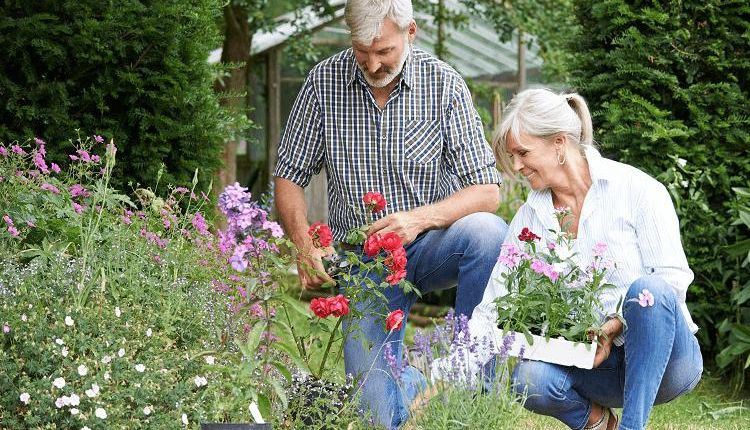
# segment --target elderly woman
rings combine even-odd
[[[514,386],[519,393],[525,393],[525,407],[534,412],[555,417],[573,429],[618,429],[618,418],[610,408],[623,408],[620,429],[645,429],[653,405],[667,402],[693,389],[702,375],[702,357],[694,334],[697,330],[685,305],[686,291],[693,278],[681,244],[678,220],[670,197],[664,186],[648,175],[631,166],[603,158],[593,146],[591,117],[584,99],[578,94],[557,94],[545,89],[532,89],[518,94],[509,104],[493,144],[498,159],[506,173],[519,173],[527,179],[533,190],[510,224],[506,244],[522,245],[516,236],[524,226],[539,234],[551,230],[560,231],[564,222],[575,238],[573,247],[579,265],[592,262],[594,245],[601,241],[608,245],[607,257],[615,261],[616,267],[608,273],[608,281],[616,287],[604,290],[600,298],[604,309],[601,341],[591,370],[560,366],[538,361],[522,360],[513,372]],[[469,327],[473,336],[488,336],[498,324],[494,300],[506,292],[500,277],[505,266],[497,263],[481,302],[474,312]],[[560,221],[554,216],[554,208],[569,207],[573,214]],[[472,373],[491,358],[475,356],[468,370]],[[645,307],[638,295],[650,292]],[[495,345],[502,344],[495,333]],[[622,300],[621,314],[616,313]]]

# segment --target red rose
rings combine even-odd
[[[402,241],[400,237],[397,233],[393,232],[388,232],[381,236],[380,243],[381,247],[385,250],[390,252],[402,247]]]
[[[381,248],[381,236],[377,233],[372,235],[367,238],[364,244],[364,253],[370,257],[374,257],[380,252]]]
[[[311,300],[310,308],[314,314],[320,318],[324,318],[328,317],[331,313],[330,302],[325,298],[316,298]]]
[[[400,269],[395,271],[394,271],[389,275],[386,277],[385,281],[391,285],[396,285],[403,280],[406,276],[406,270],[404,269]]]
[[[521,233],[518,237],[519,241],[529,242],[540,239],[542,238],[538,236],[532,232],[526,227],[524,227],[521,232]]]
[[[382,194],[378,192],[371,191],[366,193],[362,200],[370,211],[374,213],[380,212],[384,209],[386,205],[386,201]]]
[[[314,245],[318,248],[324,248],[330,246],[332,242],[332,234],[330,228],[326,224],[322,223],[314,223],[309,227],[308,234],[312,240]]]
[[[386,259],[384,263],[388,267],[391,272],[395,272],[406,269],[407,261],[406,251],[403,247],[399,247],[399,248],[391,252]]]
[[[395,310],[389,313],[386,319],[386,330],[389,331],[400,330],[403,324],[404,316],[404,312],[400,309]]]
[[[330,314],[336,317],[340,317],[349,314],[349,299],[340,293],[339,295],[329,298],[328,302],[330,310]]]

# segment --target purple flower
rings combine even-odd
[[[547,248],[550,250],[555,250],[556,248],[556,244],[553,242],[548,242],[547,244]]]
[[[75,212],[79,214],[83,212],[83,206],[75,202],[72,202],[72,206]]]
[[[104,142],[104,138],[103,137],[99,135],[95,135],[94,138],[94,139],[96,143],[100,143]]]
[[[190,191],[185,187],[176,187],[174,190],[174,192],[176,192],[180,194],[185,194]]]
[[[81,149],[79,149],[76,151],[82,161],[86,162],[90,162],[91,160],[90,154],[85,150]]]
[[[284,235],[283,229],[281,227],[278,223],[271,221],[266,221],[263,225],[263,229],[268,230],[271,234],[273,237],[280,238]]]
[[[534,259],[531,264],[531,269],[535,272],[539,274],[544,274],[547,264],[541,260],[537,259]]]
[[[71,160],[74,161],[78,160],[78,157],[74,155],[70,154],[68,155]]]
[[[239,272],[243,272],[247,269],[248,265],[247,261],[243,259],[244,255],[244,251],[242,254],[235,253],[230,257],[229,261],[233,269]]]
[[[60,190],[58,188],[51,184],[47,183],[43,183],[40,188],[51,192],[55,194],[59,194],[60,192]]]
[[[60,173],[61,170],[59,166],[55,163],[51,163],[51,170],[55,173]]]
[[[3,333],[8,334],[6,333],[10,333],[11,329],[11,328],[7,322],[6,321],[3,325]]]
[[[4,146],[0,146],[0,155],[5,156],[9,155],[7,150]]]
[[[522,253],[515,245],[511,244],[501,246],[504,248],[504,254],[503,252],[497,260],[507,267],[511,268],[515,268],[523,257]]]
[[[15,153],[21,155],[26,155],[26,153],[19,145],[15,144],[13,146],[12,144],[11,150]]]
[[[13,226],[8,226],[7,229],[9,234],[14,237],[18,237],[19,235],[19,231]]]
[[[393,354],[391,342],[386,342],[384,346],[384,358],[389,367],[390,370],[396,381],[400,381],[404,370],[404,366],[398,366],[398,358]]]
[[[75,184],[68,188],[70,192],[72,197],[82,197],[86,198],[91,196],[91,193],[87,190],[80,184]]]
[[[224,191],[220,194],[218,202],[219,207],[224,214],[227,215],[233,210],[238,209],[246,203],[250,201],[251,195],[246,187],[241,187],[237,181],[233,184],[226,187]]]
[[[43,174],[47,174],[49,173],[49,169],[44,158],[43,157],[41,153],[37,153],[34,157],[33,161],[35,165]]]
[[[206,221],[200,212],[196,212],[192,218],[191,222],[193,226],[201,235],[208,236],[211,234],[208,229]]]
[[[100,157],[97,155],[91,155],[91,161],[95,163],[101,162],[100,161]]]
[[[34,140],[37,145],[44,145],[45,143],[45,141],[40,138],[36,137],[35,136]]]
[[[3,221],[9,226],[13,226],[14,224],[11,218],[7,214],[2,217]]]

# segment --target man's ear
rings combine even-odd
[[[409,43],[413,43],[416,37],[418,28],[416,22],[412,20],[407,29]]]

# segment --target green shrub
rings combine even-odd
[[[722,252],[722,247],[735,241],[736,230],[729,215],[733,188],[744,185],[750,171],[750,69],[749,6],[746,2],[694,1],[664,1],[642,2],[577,0],[576,5],[580,31],[572,48],[576,53],[575,84],[590,104],[594,119],[595,135],[608,155],[641,168],[665,184],[673,197],[680,220],[683,244],[696,278],[687,298],[694,317],[701,328],[699,335],[706,358],[712,357],[724,344],[725,338],[718,335],[717,324],[732,311],[729,298],[735,260]]]
[[[59,163],[73,147],[67,138],[77,129],[93,130],[109,139],[114,138],[120,150],[115,186],[125,189],[128,182],[152,186],[162,163],[166,165],[163,179],[167,184],[189,183],[196,168],[201,168],[208,181],[219,166],[223,142],[223,127],[228,121],[212,89],[212,71],[207,61],[208,52],[220,44],[214,19],[220,11],[220,2],[213,0],[188,2],[127,0],[114,2],[83,0],[79,1],[14,1],[0,3],[0,82],[0,142],[23,141],[36,133],[48,140],[51,159]]]

